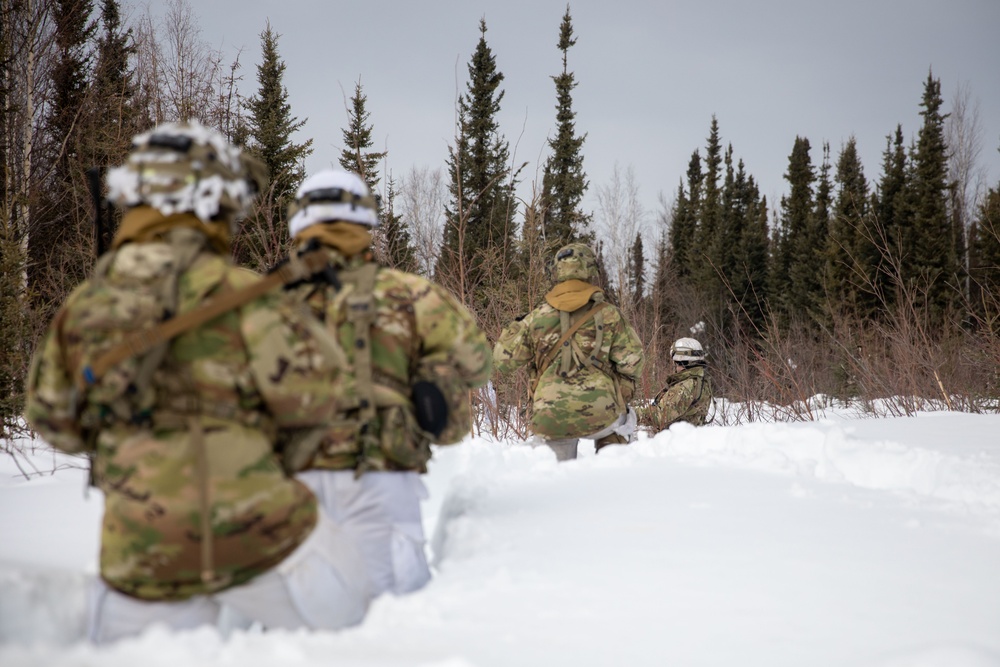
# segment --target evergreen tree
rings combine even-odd
[[[380,256],[381,263],[388,267],[408,271],[416,271],[416,261],[411,236],[403,223],[402,217],[395,212],[396,189],[394,180],[390,177],[387,184],[387,194],[381,217],[381,223],[378,230],[381,241]]]
[[[706,149],[705,172],[702,184],[702,196],[698,210],[698,223],[695,239],[695,253],[692,266],[692,274],[696,283],[706,295],[712,295],[713,299],[718,296],[721,288],[718,272],[721,264],[720,257],[721,246],[720,231],[721,205],[719,183],[720,169],[722,165],[722,155],[717,118],[713,115]]]
[[[340,165],[345,169],[359,174],[366,183],[372,193],[377,192],[377,184],[380,179],[378,165],[387,155],[386,151],[379,152],[370,150],[373,145],[373,127],[369,122],[370,113],[366,109],[367,98],[359,80],[356,84],[354,94],[351,99],[351,104],[348,127],[343,130],[344,147],[339,160]]]
[[[668,240],[673,275],[682,280],[686,280],[692,275],[698,220],[698,210],[701,200],[701,188],[704,177],[702,173],[700,156],[697,150],[692,153],[687,170],[687,196],[683,185],[679,186],[677,198],[674,207]]]
[[[497,70],[495,57],[486,40],[487,27],[484,18],[480,23],[480,39],[468,65],[469,79],[466,92],[458,100],[458,124],[455,145],[449,148],[450,201],[446,208],[444,242],[436,270],[436,276],[469,302],[484,284],[509,277],[515,266],[516,204],[514,196],[517,174],[511,171],[509,145],[500,132],[497,117],[504,94],[500,86],[505,76]]]
[[[810,144],[807,138],[796,137],[785,177],[790,186],[789,194],[781,199],[780,234],[777,245],[778,255],[776,259],[772,294],[780,296],[785,315],[804,315],[816,307],[815,296],[819,290],[815,259],[816,237],[813,223],[814,213],[813,185],[816,179],[810,156]]]
[[[300,121],[292,115],[288,97],[288,92],[283,83],[283,78],[286,67],[278,52],[279,35],[273,32],[269,22],[261,34],[262,62],[257,66],[258,92],[247,103],[250,136],[249,149],[262,160],[269,170],[270,186],[269,198],[276,204],[278,211],[293,197],[304,177],[304,160],[312,151],[312,139],[297,144],[292,141],[292,135],[305,125],[305,120]]]
[[[837,192],[830,221],[830,230],[826,246],[824,273],[825,292],[832,301],[831,305],[844,304],[849,310],[867,317],[873,314],[878,302],[873,289],[877,275],[879,254],[872,237],[868,217],[869,196],[867,183],[857,149],[856,140],[852,135],[838,157],[835,179]]]
[[[895,304],[897,293],[897,281],[903,278],[901,271],[905,268],[904,258],[912,254],[910,247],[910,225],[907,202],[909,164],[907,159],[901,125],[897,125],[895,133],[886,137],[886,148],[883,153],[882,172],[873,201],[875,219],[871,229],[871,237],[878,253],[877,265],[874,275],[873,285],[878,298],[888,306]]]
[[[576,43],[568,4],[562,20],[557,46],[562,53],[562,72],[552,78],[555,83],[557,97],[556,112],[556,135],[547,142],[552,152],[545,164],[543,175],[543,206],[545,210],[545,236],[547,241],[556,247],[580,240],[591,242],[593,237],[587,230],[590,218],[580,210],[580,203],[589,185],[583,169],[583,156],[581,151],[586,135],[576,135],[575,114],[572,105],[572,90],[577,86],[574,73],[568,70],[567,51]]]
[[[918,135],[913,161],[912,202],[914,206],[913,227],[914,235],[913,260],[923,287],[927,287],[927,305],[934,320],[939,323],[955,308],[960,294],[959,288],[963,262],[960,251],[962,231],[955,228],[954,222],[948,214],[949,185],[947,174],[948,149],[945,143],[944,126],[947,115],[941,112],[942,103],[940,81],[928,74],[921,103],[923,123]]]
[[[88,0],[54,0],[51,7],[53,24],[53,65],[50,71],[51,95],[46,110],[44,134],[40,137],[45,153],[39,166],[49,177],[39,190],[33,193],[34,203],[29,241],[29,283],[41,306],[49,308],[62,301],[63,296],[85,276],[93,262],[93,236],[85,174],[87,155],[80,155],[85,136],[84,124],[79,121],[88,117],[88,90],[91,84],[92,56],[90,49],[97,25],[90,20],[93,4]]]
[[[750,328],[755,333],[763,330],[767,314],[768,242],[768,232],[766,200],[760,197],[759,190],[752,176],[746,174],[744,162],[740,159],[732,181],[732,194],[727,197],[731,202],[728,215],[730,220],[730,236],[727,245],[731,249],[728,256],[726,274],[739,312],[749,322]]]
[[[982,324],[989,324],[994,335],[1000,334],[1000,323],[997,318],[1000,317],[1000,184],[996,188],[990,189],[982,201],[977,218],[970,231],[970,265],[971,283],[970,296],[972,309]]]
[[[629,263],[629,290],[632,302],[637,312],[644,301],[645,283],[645,262],[642,238],[641,234],[637,233],[631,251]]]
[[[93,87],[93,112],[86,121],[87,129],[87,164],[101,167],[122,163],[127,155],[133,137],[150,124],[137,105],[137,88],[130,62],[136,52],[131,29],[123,28],[119,3],[115,0],[103,0],[101,11],[101,33],[97,41],[96,63]],[[117,214],[107,215],[102,228],[103,237],[97,241],[100,248],[110,248],[117,224]]]

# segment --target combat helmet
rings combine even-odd
[[[588,245],[581,243],[571,243],[560,249],[555,256],[554,278],[556,282],[563,282],[569,280],[579,280],[592,283],[598,280],[598,267],[595,253]]]
[[[671,347],[670,352],[671,357],[675,363],[685,366],[704,364],[705,360],[705,353],[700,342],[693,338],[685,337],[675,341]]]
[[[288,213],[290,235],[294,238],[305,228],[318,223],[337,221],[349,222],[374,228],[378,226],[377,200],[370,192],[366,183],[356,174],[351,172],[328,169],[319,172],[307,178],[298,189],[295,201],[289,206]]]
[[[125,165],[107,170],[108,199],[124,208],[147,205],[156,209],[165,216],[190,212],[206,224],[223,223],[230,227],[245,212],[266,183],[268,170],[262,163],[228,142],[223,135],[194,121],[165,123],[135,137]]]

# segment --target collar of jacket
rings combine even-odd
[[[573,279],[557,283],[545,296],[546,302],[555,309],[567,312],[573,312],[586,305],[595,293],[601,292],[601,288],[581,280]]]
[[[307,227],[298,233],[295,238],[296,245],[315,238],[322,244],[333,248],[340,252],[344,257],[350,259],[372,246],[372,236],[367,227],[353,223],[338,221],[338,222],[314,224]]]
[[[222,254],[228,254],[230,246],[229,225],[223,222],[207,224],[189,212],[178,213],[166,216],[153,207],[142,205],[127,210],[124,215],[112,243],[112,248],[116,249],[127,243],[145,243],[161,240],[170,230],[183,227],[199,231],[207,237],[212,248]]]

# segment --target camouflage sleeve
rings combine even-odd
[[[256,386],[279,428],[307,428],[325,423],[336,410],[336,389],[340,380],[341,369],[346,368],[346,358],[338,343],[308,311],[303,304],[287,293],[274,293],[261,298],[241,310],[241,328]]]
[[[641,373],[645,363],[644,352],[642,343],[634,329],[616,309],[619,319],[609,356],[610,360],[618,374],[633,381],[637,379]]]
[[[523,318],[512,322],[503,329],[494,348],[494,358],[497,370],[502,373],[511,372],[526,364],[534,358],[534,351],[532,347],[532,340],[529,334],[530,329],[525,320],[529,318]]]
[[[28,375],[25,418],[31,428],[52,446],[69,453],[77,453],[87,449],[86,440],[82,434],[77,414],[76,391],[69,370],[65,367],[63,351],[60,342],[59,324],[62,320],[63,309],[59,313],[35,350]]]
[[[414,311],[417,334],[421,342],[421,356],[420,365],[426,369],[443,363],[461,378],[468,388],[477,388],[487,383],[492,372],[493,356],[486,337],[477,324],[473,315],[444,288],[428,282],[429,288],[422,296],[414,300]]]
[[[697,383],[692,380],[684,380],[670,387],[659,400],[654,407],[658,414],[660,428],[666,428],[683,417],[691,407],[694,400],[694,393]]]

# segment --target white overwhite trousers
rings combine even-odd
[[[203,625],[217,625],[223,604],[230,607],[239,614],[268,628],[294,629],[299,628],[335,630],[360,623],[365,616],[371,596],[370,587],[362,557],[345,531],[321,512],[318,524],[308,538],[288,557],[271,570],[244,584],[210,595],[197,596],[183,601],[144,601],[124,595],[98,580],[90,594],[88,625],[89,638],[96,643],[105,643],[140,634],[152,624],[163,624],[174,630],[190,629]]]
[[[417,472],[366,472],[356,480],[352,470],[336,471],[309,470],[296,476],[314,492],[326,512],[354,542],[363,556],[374,596],[387,592],[399,595],[421,589],[431,578],[425,552],[425,540],[419,503],[429,495]]]

